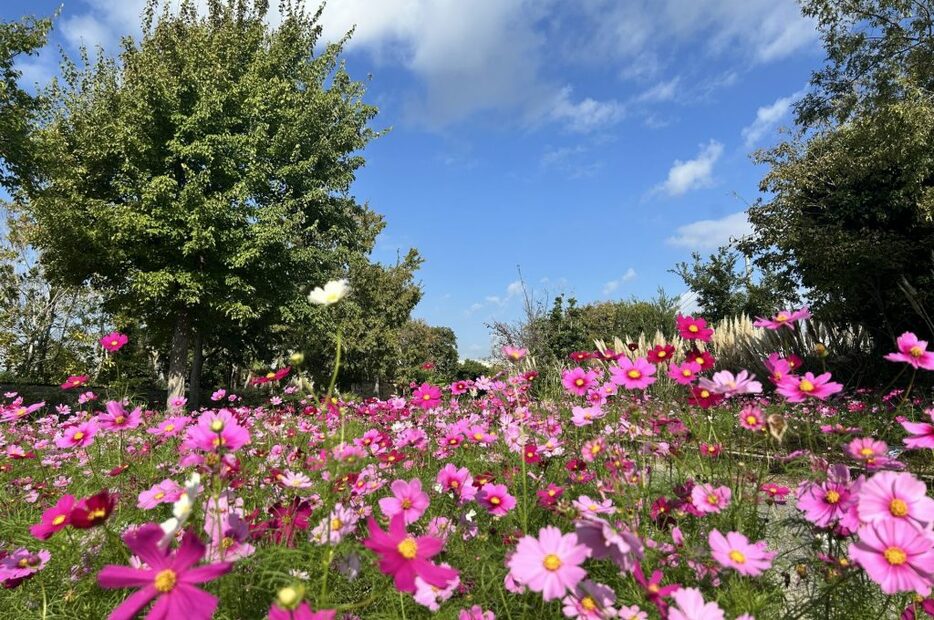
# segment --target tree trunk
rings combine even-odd
[[[189,381],[189,406],[192,411],[200,407],[200,397],[201,399],[200,386],[201,374],[203,363],[203,341],[201,332],[196,328],[194,332],[192,346],[192,363]]]
[[[169,364],[167,380],[167,407],[171,407],[171,399],[185,395],[185,380],[188,362],[189,337],[191,325],[189,312],[187,308],[183,308],[178,311],[169,354]]]

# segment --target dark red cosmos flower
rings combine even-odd
[[[688,361],[692,361],[696,363],[701,367],[701,371],[706,371],[712,369],[717,362],[710,352],[706,351],[701,351],[697,349],[692,349],[686,354],[686,358]]]
[[[94,495],[80,500],[73,508],[70,517],[70,522],[72,526],[78,529],[89,529],[92,527],[102,525],[111,514],[116,504],[116,496],[111,494],[106,489]]]
[[[495,482],[495,476],[490,472],[484,472],[474,477],[472,485],[478,488],[482,488],[484,485]]]
[[[403,462],[405,459],[405,454],[402,452],[394,449],[389,452],[379,455],[380,462],[390,465],[394,465]]]
[[[669,344],[665,345],[657,345],[647,352],[647,360],[653,364],[666,363],[672,360],[675,350],[674,346]]]
[[[667,611],[668,605],[663,599],[671,594],[681,588],[681,584],[670,584],[666,586],[660,586],[663,575],[660,570],[655,570],[649,579],[646,578],[640,564],[637,563],[634,568],[633,575],[638,584],[642,587],[647,599],[658,608],[662,618],[667,617]]]
[[[569,354],[570,359],[574,361],[579,363],[592,358],[593,354],[589,352],[585,351],[577,351]]]
[[[539,372],[534,370],[531,370],[524,373],[523,377],[525,381],[530,382],[532,381],[539,376]]]
[[[541,457],[539,456],[538,449],[535,443],[529,442],[524,448],[523,455],[524,461],[528,464],[538,463],[541,462]]]
[[[612,349],[607,348],[602,351],[595,351],[593,355],[595,357],[599,357],[605,361],[614,361],[623,356]]]
[[[262,524],[260,534],[269,533],[276,544],[283,544],[288,547],[293,547],[296,532],[307,530],[309,523],[309,517],[312,512],[311,506],[306,502],[296,498],[289,504],[277,504],[268,509],[273,518]]]
[[[688,399],[689,404],[699,406],[704,409],[706,409],[716,405],[724,399],[723,395],[715,393],[703,388],[695,386],[691,389],[691,394]]]
[[[639,349],[639,344],[635,342],[631,342],[627,344],[628,349],[633,352],[634,352]]]

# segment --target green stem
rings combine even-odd
[[[402,620],[406,620],[406,617],[404,600],[402,591],[399,591],[399,598],[401,613]]]
[[[331,398],[337,378],[341,360],[342,338],[342,333],[339,326],[336,335],[336,347],[335,362],[325,399],[325,406],[328,407],[331,405]],[[343,444],[345,435],[344,415],[338,406],[338,413],[340,417],[341,430],[340,431],[340,443]]]

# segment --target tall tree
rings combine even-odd
[[[351,79],[340,60],[343,42],[320,46],[320,12],[307,14],[298,2],[284,1],[280,26],[267,26],[267,0],[211,0],[201,15],[192,0],[184,0],[177,12],[157,0],[147,1],[141,40],[124,39],[118,60],[99,55],[95,63],[63,64],[62,77],[46,94],[51,104],[35,131],[33,143],[39,174],[18,184],[40,233],[35,239],[51,276],[70,283],[90,282],[105,294],[108,309],[134,313],[167,341],[169,397],[184,392],[192,330],[202,347],[219,327],[240,326],[247,337],[262,338],[264,330],[282,322],[282,308],[294,303],[309,286],[347,269],[353,259],[370,250],[378,219],[348,193],[357,169],[365,162],[359,152],[377,133],[368,127],[377,110],[363,102],[364,85]]]

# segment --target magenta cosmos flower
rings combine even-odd
[[[681,385],[691,385],[696,379],[698,374],[702,369],[699,363],[688,360],[679,365],[673,363],[669,364],[668,373],[669,378]]]
[[[196,424],[187,428],[185,446],[208,452],[223,450],[232,452],[250,443],[251,439],[249,431],[245,427],[241,426],[234,415],[228,409],[222,409],[215,411],[207,411],[200,415]]]
[[[542,593],[543,599],[547,601],[561,598],[570,590],[574,589],[586,576],[586,571],[580,566],[590,554],[590,549],[579,543],[575,533],[563,534],[557,527],[548,526],[540,529],[538,538],[526,535],[520,540],[513,555],[508,562],[511,577],[518,583],[526,586],[532,591]]]
[[[43,512],[39,523],[35,524],[30,527],[30,533],[36,538],[42,540],[46,540],[55,533],[63,529],[69,525],[71,520],[71,513],[77,499],[71,495],[63,495],[54,506],[48,509]]]
[[[128,343],[128,336],[119,332],[115,331],[103,337],[99,341],[102,347],[109,352],[116,352]]]
[[[669,609],[668,620],[725,620],[724,611],[714,602],[705,602],[700,591],[695,588],[680,588],[671,595],[677,606]]]
[[[714,487],[710,484],[698,484],[692,489],[691,496],[691,504],[701,513],[719,513],[730,504],[731,497],[731,488],[724,486]]]
[[[610,367],[611,382],[630,390],[645,389],[657,379],[653,376],[656,371],[656,367],[644,358],[640,357],[634,360],[624,357],[617,360],[617,365]]]
[[[414,390],[412,396],[414,404],[424,409],[431,409],[440,405],[442,396],[442,392],[440,387],[432,385],[428,383],[424,383]]]
[[[102,429],[113,432],[138,428],[142,422],[142,411],[140,407],[136,407],[129,414],[122,403],[117,401],[109,401],[106,405],[106,412],[98,415],[96,419],[98,424]]]
[[[507,486],[503,484],[499,484],[487,483],[481,488],[476,497],[478,503],[488,510],[491,515],[499,517],[504,516],[516,506],[516,498],[509,494]]]
[[[562,374],[562,384],[569,393],[580,396],[584,396],[587,392],[595,384],[598,374],[594,371],[586,371],[579,366],[569,370],[564,370]]]
[[[927,341],[919,340],[915,334],[911,332],[904,332],[897,340],[898,352],[885,355],[885,359],[896,362],[903,362],[908,364],[917,369],[934,370],[934,352],[927,351]]]
[[[705,319],[699,317],[685,316],[678,314],[676,317],[676,326],[682,339],[689,340],[709,341],[714,331],[712,328],[708,328]]]
[[[899,473],[886,471],[875,474],[861,485],[857,498],[857,510],[860,521],[864,523],[872,523],[894,519],[907,520],[919,527],[925,528],[934,521],[934,500],[928,497],[925,483],[909,473]]]
[[[802,378],[794,375],[786,375],[778,382],[776,390],[780,394],[785,397],[786,401],[794,403],[802,402],[808,398],[814,398],[820,400],[825,400],[832,395],[843,390],[842,384],[831,381],[831,373],[824,373],[816,377],[810,372],[806,372]]]
[[[791,311],[785,310],[781,310],[773,317],[769,319],[761,317],[756,317],[756,321],[753,323],[755,327],[760,327],[775,330],[785,327],[792,329],[794,322],[811,318],[811,314],[808,307],[806,306],[798,310]]]
[[[427,509],[430,503],[429,497],[422,489],[421,480],[416,478],[409,481],[397,480],[391,483],[390,489],[394,496],[380,499],[379,504],[382,513],[387,517],[392,518],[399,514],[403,515],[406,526],[413,523],[419,519]]]
[[[173,554],[159,546],[165,532],[156,524],[147,524],[124,535],[124,541],[129,549],[146,564],[146,569],[112,565],[105,566],[98,574],[98,583],[105,588],[140,587],[109,615],[110,620],[130,620],[152,600],[157,599],[146,617],[151,619],[184,618],[195,620],[207,620],[211,618],[218,602],[218,598],[194,586],[220,577],[231,570],[232,564],[224,562],[198,567],[194,567],[205,554],[205,546],[191,530],[186,533],[177,551]]]
[[[911,436],[903,439],[903,443],[910,449],[934,449],[934,424],[927,422],[911,422],[907,420],[898,420],[902,426]],[[934,422],[934,407],[925,411]]]
[[[303,601],[293,609],[283,608],[274,602],[271,606],[268,613],[268,620],[334,620],[336,617],[336,610],[331,610],[313,611],[309,606],[307,602]]]
[[[433,557],[442,551],[443,543],[441,539],[430,536],[414,537],[406,532],[403,515],[398,514],[391,519],[388,531],[383,531],[372,517],[368,518],[369,537],[362,543],[380,556],[379,567],[384,574],[393,576],[395,587],[400,591],[412,593],[416,591],[415,577],[418,577],[430,585],[440,589],[446,588],[449,582],[457,578],[459,573],[456,569],[439,566],[429,561]]]
[[[819,527],[829,527],[846,516],[855,505],[856,499],[855,492],[859,490],[857,484],[855,489],[851,487],[849,472],[848,468],[842,464],[836,464],[829,469],[827,479],[820,483],[808,481],[803,482],[799,485],[797,493],[797,508],[803,512],[806,519]]]
[[[68,377],[64,383],[62,383],[60,387],[65,390],[71,389],[82,386],[87,385],[89,378],[87,375],[73,375]]]
[[[715,529],[709,533],[708,540],[714,560],[724,568],[731,568],[744,575],[756,577],[771,567],[772,561],[776,554],[767,550],[765,541],[750,543],[746,536],[738,532],[729,532],[725,535]]]
[[[79,447],[86,447],[92,444],[95,436],[98,430],[97,424],[92,421],[87,421],[67,428],[59,435],[55,439],[55,445],[64,449]]]
[[[849,554],[866,572],[872,580],[879,584],[884,593],[891,594],[914,591],[922,596],[928,596],[931,591],[931,581],[934,570],[934,555],[932,539],[930,534],[901,519],[892,519],[862,526],[858,531],[858,541],[850,545]]]

